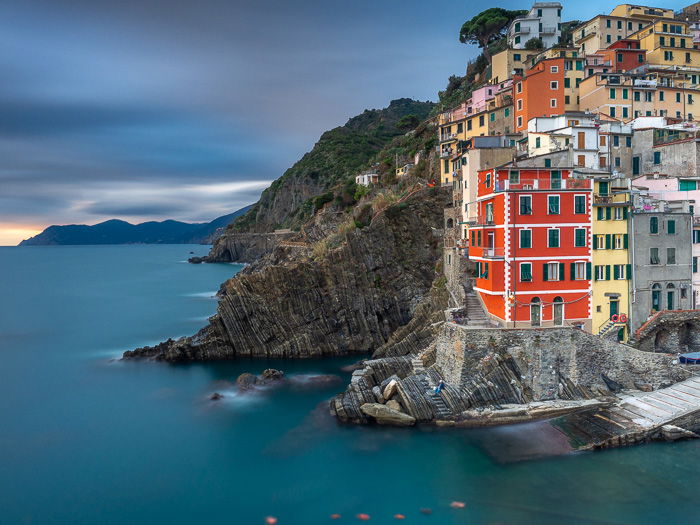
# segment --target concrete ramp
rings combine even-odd
[[[606,448],[629,445],[658,439],[669,440],[698,437],[695,432],[700,430],[700,379],[694,377],[668,387],[651,392],[628,392],[620,394],[617,401],[610,406],[560,417],[549,421],[552,425],[566,435],[573,449],[581,450]]]

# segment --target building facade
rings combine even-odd
[[[516,49],[524,49],[526,43],[533,38],[539,38],[542,42],[545,48],[551,47],[559,42],[561,35],[561,15],[562,5],[558,2],[536,2],[525,16],[517,18],[510,24],[507,35],[508,43],[509,47]]]

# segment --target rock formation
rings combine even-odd
[[[376,213],[369,225],[325,238],[306,249],[280,246],[261,260],[245,269],[222,286],[217,313],[206,327],[193,336],[125,352],[124,358],[151,358],[170,361],[196,361],[233,358],[237,356],[258,357],[306,357],[368,352],[385,345],[396,331],[416,317],[426,322],[431,319],[430,307],[421,300],[431,301],[431,287],[436,277],[436,264],[441,256],[441,239],[432,232],[442,224],[442,210],[449,196],[448,191],[425,188],[409,195],[405,200]],[[411,348],[411,338],[426,338],[427,331],[415,325],[416,330],[396,343]],[[391,345],[382,351],[389,355],[397,350]]]

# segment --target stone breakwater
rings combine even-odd
[[[509,423],[553,416],[612,403],[616,392],[622,389],[654,390],[688,378],[688,372],[675,364],[672,356],[643,352],[572,328],[518,330],[494,328],[470,328],[444,322],[437,338],[419,353],[368,360],[362,369],[354,371],[348,390],[332,399],[330,411],[342,421],[361,423],[376,421],[389,424],[401,416],[374,406],[379,404],[409,416],[404,422],[468,426]],[[436,392],[441,382],[445,385]]]
[[[125,352],[124,358],[148,358],[176,362],[230,359],[238,356],[296,358],[369,352],[386,344],[396,330],[409,323],[417,313],[430,320],[430,315],[421,307],[438,275],[436,266],[441,257],[441,239],[432,234],[442,223],[442,210],[449,196],[448,192],[425,189],[406,201],[388,208],[374,217],[370,225],[342,234],[336,234],[307,250],[279,247],[262,259],[246,268],[221,287],[217,312],[203,329],[195,335]]]

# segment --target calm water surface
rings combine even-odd
[[[474,431],[337,426],[328,416],[325,403],[343,384],[319,388],[288,387],[242,397],[227,383],[246,370],[257,373],[271,365],[301,380],[307,375],[339,372],[351,359],[291,362],[242,361],[182,366],[113,360],[125,349],[195,332],[215,310],[214,291],[241,266],[184,264],[191,251],[203,256],[206,246],[170,246],[124,246],[0,248],[0,524],[186,524],[201,523],[260,524],[266,515],[278,516],[280,525],[330,523],[329,514],[342,513],[342,522],[355,522],[355,513],[370,513],[373,523],[390,523],[395,512],[407,515],[406,523],[700,523],[696,492],[700,482],[700,443],[660,444],[600,453],[510,461],[520,453],[517,441],[537,433],[531,425]],[[224,400],[213,403],[206,398],[215,390],[227,394]],[[467,508],[455,511],[448,506],[453,499],[467,502]],[[421,506],[434,509],[429,517],[417,512]]]

